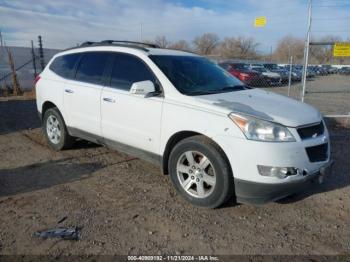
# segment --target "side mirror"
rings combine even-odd
[[[146,97],[147,97],[151,94],[152,94],[156,93],[156,89],[155,86],[152,81],[148,80],[144,81],[142,81],[133,83],[131,87],[129,92],[132,94],[137,95],[142,95]]]

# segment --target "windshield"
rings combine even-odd
[[[249,69],[248,65],[244,64],[232,64],[233,67],[238,70],[244,70],[248,71]]]
[[[194,56],[151,55],[150,58],[162,71],[180,92],[187,95],[200,95],[220,93],[226,92],[243,90],[247,89],[242,82],[241,82],[219,66],[204,57]]]
[[[264,64],[265,67],[271,70],[278,70],[278,65],[274,64]]]

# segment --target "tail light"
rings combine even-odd
[[[34,84],[35,86],[41,78],[40,75],[38,75],[35,77]]]
[[[248,80],[250,77],[250,75],[246,73],[240,73],[240,79],[244,81],[244,80]]]

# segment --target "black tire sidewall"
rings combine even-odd
[[[228,164],[222,152],[214,145],[203,139],[195,137],[197,138],[186,139],[175,146],[169,157],[169,170],[170,176],[176,190],[188,201],[196,206],[214,208],[223,204],[233,193],[233,177]],[[216,173],[216,184],[213,192],[207,198],[197,198],[190,195],[183,189],[177,176],[176,168],[179,157],[186,151],[197,151],[205,155],[211,162]]]
[[[47,141],[51,148],[52,148],[57,151],[62,150],[66,145],[67,135],[68,135],[64,121],[61,115],[57,109],[55,108],[50,108],[44,113],[43,122],[43,131],[45,135]],[[47,132],[47,120],[50,115],[52,115],[56,117],[56,118],[59,122],[61,134],[61,137],[59,143],[57,144],[52,143],[49,138]]]

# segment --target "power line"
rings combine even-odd
[[[313,7],[322,8],[337,7],[350,7],[350,5],[348,4],[343,4],[339,5],[316,5]]]
[[[342,30],[312,30],[312,32],[329,32],[327,33],[336,32],[348,32],[350,35],[350,29],[344,30],[346,29]]]
[[[350,17],[346,17],[334,18],[328,18],[324,17],[316,18],[318,17],[312,19],[315,20],[321,20],[319,21],[328,20],[350,20]]]

